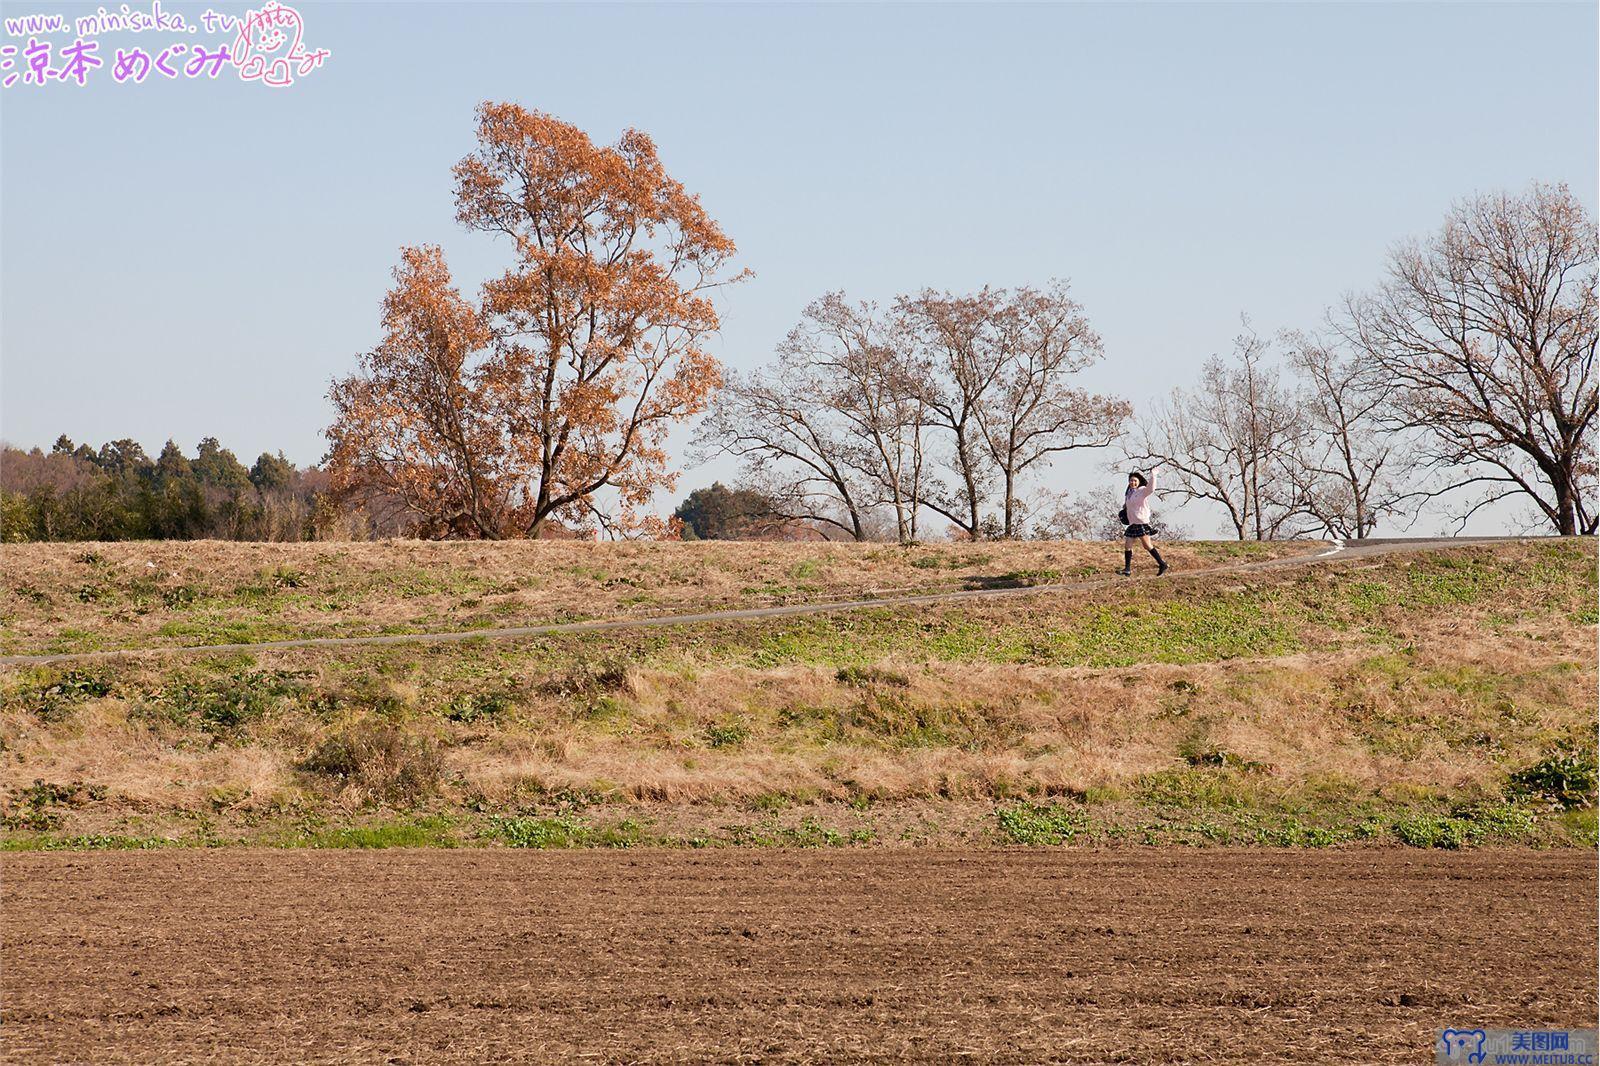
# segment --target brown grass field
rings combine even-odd
[[[0,772],[8,848],[240,843],[341,846],[398,844],[585,845],[1132,843],[1345,844],[1591,843],[1595,820],[1584,790],[1552,786],[1593,765],[1595,559],[1592,541],[1499,544],[1269,570],[1114,583],[991,600],[531,639],[139,658],[0,669]],[[1043,580],[1116,565],[1112,545],[1034,543],[910,548],[831,545],[575,545],[571,543],[500,545],[197,545],[154,544],[6,546],[3,610],[8,648],[142,647],[318,630],[301,613],[320,610],[325,631],[465,627],[448,606],[502,594],[520,618],[553,618],[587,597],[595,617],[624,615],[646,589],[652,613],[738,603],[760,573],[786,575],[787,591],[761,595],[826,599],[895,590]],[[1185,569],[1258,553],[1232,544],[1175,547]],[[525,567],[531,591],[493,592]]]
[[[265,543],[155,541],[102,544],[4,544],[2,653],[67,651],[485,628],[890,596],[898,594],[1045,583],[1108,573],[1121,560],[1109,544],[1064,542],[898,546],[827,543],[706,542],[702,543],[530,541],[489,542]],[[1174,566],[1192,568],[1230,561],[1304,554],[1325,548],[1320,542],[1177,544],[1167,552]]]

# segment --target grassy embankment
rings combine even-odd
[[[0,783],[6,848],[247,844],[303,846],[466,845],[550,846],[994,843],[1354,845],[1594,844],[1595,545],[1589,541],[1502,545],[937,606],[524,640],[144,658],[0,670]],[[1116,565],[1111,545],[1040,544],[895,547],[791,545],[128,545],[6,546],[0,632],[6,652],[135,647],[479,627],[1073,580]],[[1266,551],[1305,552],[1313,546],[1187,545],[1170,552],[1187,569]]]

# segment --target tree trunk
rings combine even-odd
[[[1005,494],[1003,535],[1006,540],[1013,539],[1015,535],[1015,474],[1008,468],[1005,473]]]

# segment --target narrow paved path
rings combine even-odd
[[[950,591],[881,598],[714,611],[697,613],[456,631],[292,639],[261,642],[119,649],[47,654],[0,655],[0,667],[100,660],[132,656],[209,654],[223,652],[262,652],[283,649],[325,647],[330,648],[522,638],[548,635],[592,633],[641,628],[812,615],[876,608],[921,606],[1004,597],[1031,596],[1097,589],[1130,581],[1125,578],[1111,576],[1080,581],[1005,588]],[[1168,581],[1227,573],[1304,566],[1318,563],[1536,538],[1481,537],[1374,540],[1348,545],[1335,541],[1318,553],[1171,572],[1159,580]],[[1157,580],[1153,575],[1131,580]]]

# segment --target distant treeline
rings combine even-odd
[[[203,439],[192,457],[169,439],[157,458],[151,459],[138,442],[126,439],[105,443],[97,449],[61,436],[49,451],[0,447],[0,538],[8,542],[152,539],[216,539],[278,541],[321,539],[363,539],[395,533],[364,513],[338,505],[328,491],[327,474],[316,468],[298,468],[281,454],[262,453],[249,468],[213,437]]]

